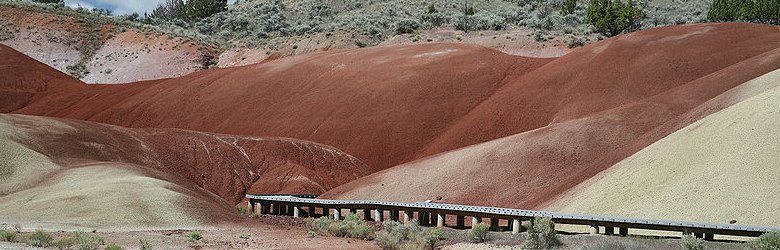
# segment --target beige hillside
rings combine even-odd
[[[183,185],[180,177],[132,164],[107,162],[88,162],[77,164],[61,164],[38,152],[39,148],[21,143],[40,144],[44,141],[34,135],[36,131],[50,129],[52,136],[77,129],[68,124],[50,119],[0,115],[0,193],[0,222],[23,225],[28,228],[51,228],[60,230],[92,228],[119,230],[136,230],[148,228],[164,228],[201,227],[214,221],[214,214],[230,213],[232,209],[210,192],[197,187]],[[36,124],[35,129],[18,125],[21,123]]]
[[[556,202],[546,208],[563,212],[610,215],[719,223],[728,223],[734,219],[740,224],[771,226],[780,226],[780,218],[777,214],[780,203],[780,146],[780,94],[780,69],[751,81],[720,98],[723,102],[729,102],[752,95],[747,93],[771,86],[766,90],[698,121],[668,136],[620,162],[608,170],[579,185]]]

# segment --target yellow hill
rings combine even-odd
[[[708,116],[658,141],[571,190],[546,208],[563,212],[611,215],[720,223],[736,220],[738,224],[780,226],[780,219],[777,215],[780,202],[780,88],[780,69],[753,80],[719,98],[721,102],[730,103],[737,99],[746,99]]]

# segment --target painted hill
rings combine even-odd
[[[726,223],[732,220],[745,224],[773,226],[780,225],[776,212],[780,204],[780,197],[778,193],[780,174],[776,164],[780,159],[777,153],[780,149],[780,106],[780,70],[776,70],[721,95],[699,109],[704,109],[725,104],[729,106],[663,138],[579,185],[571,191],[557,199],[548,209],[571,212],[689,220],[693,218],[703,221]],[[703,112],[697,109],[693,113]]]
[[[366,167],[324,164],[319,170],[335,175],[366,168],[366,172],[321,185],[326,198],[366,198],[417,202],[442,195],[444,202],[523,208],[544,208],[566,192],[670,134],[743,100],[718,97],[741,88],[745,83],[780,67],[780,26],[729,23],[684,25],[648,30],[615,37],[576,50],[558,59],[534,59],[507,55],[492,49],[458,44],[426,44],[325,51],[235,68],[206,70],[178,78],[119,85],[77,85],[42,95],[14,113],[70,118],[144,129],[174,128],[235,135],[296,138],[334,146],[366,163]],[[204,181],[198,171],[164,170],[184,174],[188,179],[223,197],[240,197],[237,182],[223,171],[217,178]],[[198,142],[175,143],[168,139],[160,143],[170,149],[185,144],[196,149]],[[210,167],[209,161],[211,149],[194,158]],[[255,190],[286,191],[271,183]],[[232,141],[219,136],[202,144],[218,145],[220,141]],[[236,177],[252,176],[250,172],[236,173]],[[337,187],[366,173],[370,175]],[[321,177],[313,183],[325,183],[328,178]],[[738,92],[746,99],[753,94]],[[282,170],[273,176],[287,176]],[[269,149],[269,154],[282,149]]]
[[[656,29],[621,36],[577,50],[509,83],[466,116],[432,145],[432,152],[458,147],[447,144],[467,144],[506,134],[512,135],[425,158],[382,171],[336,188],[322,196],[328,198],[367,198],[404,201],[420,201],[442,196],[445,202],[524,208],[542,208],[555,197],[669,134],[729,105],[708,105],[697,113],[688,113],[716,97],[750,80],[780,67],[780,39],[777,27],[739,24],[699,24]],[[761,42],[740,44],[742,34],[750,34]],[[412,193],[389,192],[398,189],[417,190]]]
[[[169,127],[229,134],[297,138],[333,146],[361,159],[375,171],[410,160],[412,156],[502,86],[505,78],[514,78],[535,69],[551,60],[516,57],[483,47],[455,44],[425,44],[427,45],[377,47],[355,50],[335,50],[279,59],[265,63],[233,68],[208,70],[173,79],[118,85],[84,85],[44,97],[16,113],[79,119],[130,127]]]
[[[200,40],[176,35],[171,32],[162,33],[156,28],[126,21],[119,17],[102,16],[86,10],[80,11],[60,7],[10,1],[0,1],[0,42],[36,59],[60,71],[82,79],[89,83],[121,83],[180,76],[209,67],[213,58],[218,56],[216,47]]]
[[[0,112],[9,112],[28,105],[36,96],[45,92],[55,91],[63,88],[80,85],[81,82],[44,64],[37,61],[6,46],[0,44],[0,72],[2,72],[2,80],[0,80],[0,94],[3,98],[0,99]]]
[[[2,143],[0,171],[0,209],[7,220],[28,219],[39,222],[53,222],[78,225],[94,225],[155,226],[172,227],[180,225],[188,226],[236,220],[233,205],[241,201],[245,193],[269,192],[318,193],[367,174],[367,167],[357,159],[328,146],[293,139],[245,137],[213,134],[175,129],[131,129],[88,122],[30,116],[0,114],[0,139]]]

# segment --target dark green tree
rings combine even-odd
[[[64,5],[64,0],[34,0],[32,1],[38,3],[51,4],[57,4]]]
[[[189,0],[184,4],[185,15],[186,19],[191,20],[197,20],[209,17],[217,13],[227,10],[227,0]]]
[[[780,24],[780,0],[714,0],[707,14],[707,18],[711,21],[720,22],[744,21],[774,24]]]
[[[562,12],[565,14],[573,14],[576,9],[576,0],[564,0],[562,7]]]
[[[586,20],[589,24],[593,25],[596,31],[610,37],[623,33],[625,31],[632,31],[638,29],[640,20],[646,17],[645,12],[640,8],[634,5],[633,1],[629,0],[625,3],[621,0],[592,0],[588,6]]]
[[[780,25],[780,0],[757,0],[752,4],[751,15],[751,19],[756,22],[766,23],[771,24]]]
[[[176,18],[184,19],[184,9],[185,5],[183,0],[164,0],[158,4],[158,6],[154,9],[149,17],[161,19],[166,20],[172,20]]]
[[[428,6],[428,10],[427,13],[429,14],[433,14],[438,13],[438,11],[433,3]]]
[[[465,14],[471,16],[471,15],[475,15],[476,12],[474,8],[472,7],[468,7]]]

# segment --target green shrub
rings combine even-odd
[[[491,227],[487,224],[483,223],[479,223],[471,227],[473,228],[467,231],[467,239],[469,242],[476,243],[480,243],[484,242],[488,240],[488,234],[487,234],[490,228]]]
[[[237,205],[236,208],[239,214],[244,215],[246,215],[250,213],[249,208],[245,206],[241,205]]]
[[[420,237],[417,241],[421,242],[423,246],[424,246],[429,249],[434,249],[435,246],[442,238],[444,231],[438,228],[430,228],[425,230],[421,235],[420,233]]]
[[[114,244],[108,244],[110,245],[106,246],[105,250],[123,250],[125,249],[121,246]]]
[[[41,230],[36,230],[35,232],[28,237],[27,242],[28,245],[36,247],[47,247],[51,246],[51,245],[53,238],[50,234]]]
[[[534,249],[546,249],[553,248],[559,245],[560,243],[555,230],[555,225],[550,218],[534,218],[532,223],[526,226],[528,233],[528,237],[523,244],[523,248]]]
[[[438,13],[438,11],[433,3],[432,3],[428,6],[428,10],[427,13],[430,14]]]
[[[240,237],[238,238],[243,239],[248,239],[252,236],[249,234],[242,234],[238,236]]]
[[[62,0],[34,0],[32,1],[38,3],[51,4],[55,4],[64,5],[64,1]]]
[[[75,246],[77,241],[75,237],[64,237],[66,238],[61,238],[53,242],[52,246],[53,246],[61,250],[67,250],[71,249]]]
[[[780,250],[780,231],[773,232],[769,232],[762,235],[753,243],[755,249],[760,250]]]
[[[17,234],[15,231],[5,230],[0,230],[0,241],[13,242],[15,242],[15,239]]]
[[[685,234],[682,238],[680,244],[681,244],[681,248],[687,250],[703,250],[704,248],[704,241],[689,234]]]
[[[420,28],[420,22],[414,19],[405,19],[398,21],[396,24],[396,34],[402,34],[411,33]]]
[[[776,0],[717,0],[713,1],[707,14],[707,19],[720,22],[729,21],[746,21],[775,24],[780,24],[780,1]]]
[[[222,12],[227,10],[227,0],[189,0],[185,1],[184,8],[185,18],[192,20],[197,20],[209,17],[217,13]]]
[[[344,220],[338,222],[328,217],[322,217],[315,219],[309,218],[305,219],[307,230],[317,235],[321,235],[362,239],[370,239],[375,230],[374,228],[366,224],[358,215],[351,213],[346,215]]]
[[[593,25],[596,31],[610,37],[618,35],[625,31],[632,31],[639,28],[639,21],[647,16],[641,8],[635,6],[632,0],[625,3],[621,0],[592,0],[588,6],[586,20],[589,24]]]
[[[399,249],[401,245],[405,240],[402,235],[398,234],[394,234],[387,231],[381,231],[376,234],[375,241],[377,245],[381,248],[385,250],[394,250]]]
[[[196,231],[194,231],[186,235],[188,241],[192,242],[197,241],[203,238],[200,232]]]
[[[140,245],[140,249],[143,250],[151,250],[153,249],[151,244],[147,241],[142,239],[140,240],[139,241]]]
[[[576,0],[564,0],[562,6],[562,12],[565,14],[573,14],[576,9]]]
[[[98,249],[100,245],[103,245],[104,241],[102,238],[85,233],[87,232],[77,231],[73,236],[61,238],[53,242],[51,245],[63,250],[66,249],[93,250]]]
[[[383,224],[383,230],[377,233],[375,239],[376,243],[380,248],[388,250],[401,249],[433,249],[443,234],[443,230],[436,228],[429,228],[421,227],[415,220],[407,224],[403,224],[393,221],[385,221]]]

